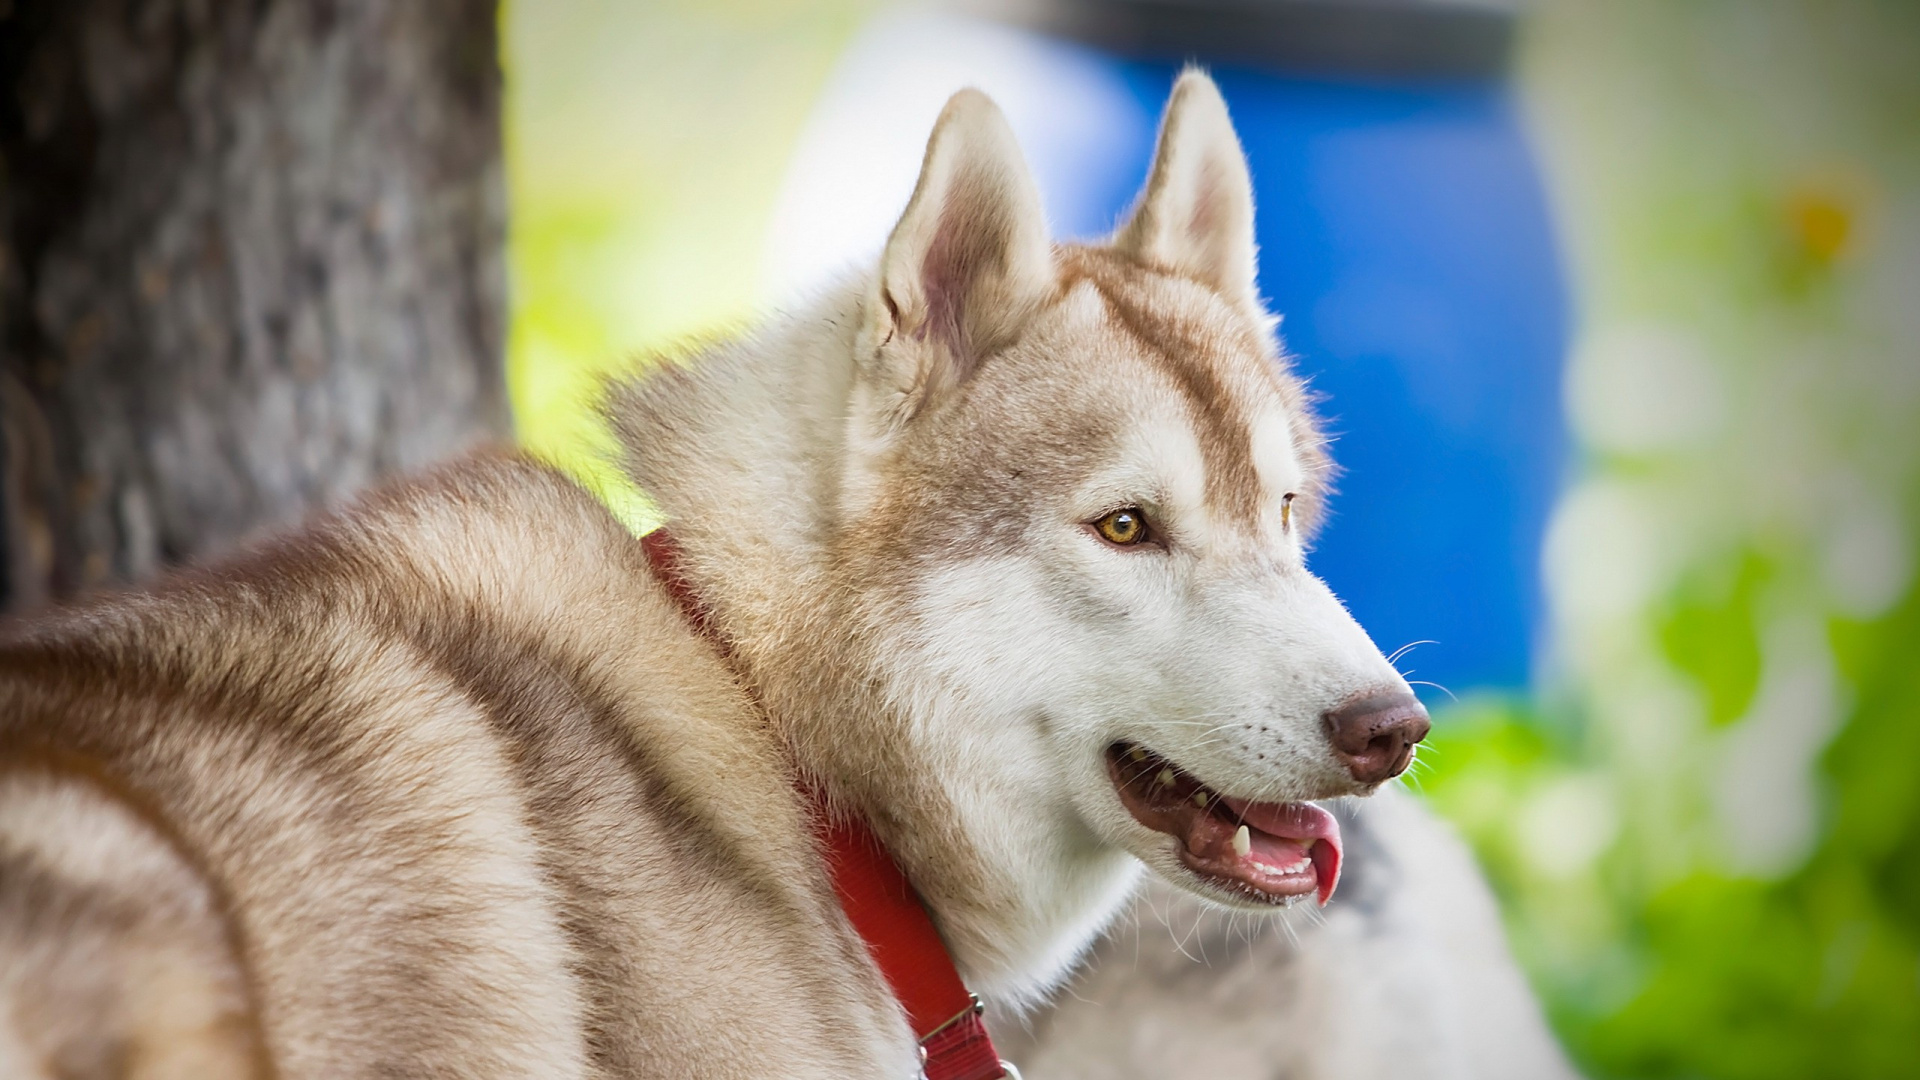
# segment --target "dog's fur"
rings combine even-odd
[[[923,895],[971,987],[1018,1007],[1055,987],[1134,888],[1140,866],[1221,905],[1251,901],[1183,868],[1173,840],[1136,822],[1117,800],[1104,755],[1119,740],[1146,744],[1227,795],[1266,800],[1320,799],[1364,791],[1333,753],[1320,717],[1343,701],[1405,684],[1302,561],[1329,470],[1302,388],[1287,372],[1254,283],[1251,185],[1223,103],[1209,79],[1191,72],[1177,83],[1142,203],[1107,246],[1054,246],[1007,124],[981,94],[956,95],[933,132],[921,181],[877,268],[801,313],[618,389],[609,403],[634,477],[668,515],[690,580],[731,649],[726,661],[685,623],[631,540],[589,497],[537,464],[485,456],[397,485],[248,557],[17,626],[0,651],[0,1046],[8,1075],[466,1075],[911,1076],[918,1057],[902,1017],[832,899],[795,785],[802,776],[871,822]],[[1145,508],[1156,542],[1122,551],[1086,524],[1123,505]]]

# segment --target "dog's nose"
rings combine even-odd
[[[1411,693],[1399,689],[1361,696],[1325,713],[1323,719],[1335,754],[1359,783],[1374,784],[1396,776],[1408,767],[1414,748],[1430,731],[1429,713]]]

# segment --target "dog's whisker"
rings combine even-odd
[[[1438,690],[1446,694],[1456,705],[1460,699],[1448,688],[1438,683],[1424,680],[1408,680],[1410,686],[1427,686]]]
[[[1420,645],[1429,644],[1439,644],[1435,640],[1418,640],[1409,642],[1402,646],[1386,657],[1386,661],[1391,665],[1396,663],[1404,656]]]

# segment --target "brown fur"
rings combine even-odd
[[[1113,248],[1072,245],[1059,250],[1063,286],[1069,289],[1083,280],[1095,287],[1118,326],[1128,331],[1140,353],[1183,393],[1197,417],[1194,426],[1207,461],[1208,499],[1241,522],[1249,521],[1260,512],[1254,497],[1260,490],[1249,439],[1250,405],[1271,395],[1283,403],[1293,422],[1296,446],[1310,481],[1294,504],[1301,530],[1310,537],[1322,519],[1335,470],[1305,385],[1280,358],[1276,339],[1258,323],[1219,319],[1214,312],[1185,313],[1167,303],[1160,273],[1144,273],[1136,260]]]
[[[351,1075],[763,1075],[774,1061],[789,1075],[845,1075],[846,1063],[907,1054],[904,1030],[838,913],[807,838],[782,755],[730,676],[650,578],[633,540],[589,497],[542,467],[490,456],[400,487],[250,557],[12,628],[0,653],[0,1057],[10,1076]],[[177,1064],[195,1046],[205,1067]]]

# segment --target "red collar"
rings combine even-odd
[[[999,1059],[982,1020],[979,999],[968,992],[924,906],[908,879],[862,817],[830,814],[817,788],[804,789],[814,805],[819,840],[841,906],[901,1005],[921,1047],[925,1080],[990,1080],[1011,1074]],[[730,651],[680,568],[680,547],[663,528],[642,537],[643,550],[656,577],[664,584],[693,628],[713,642],[725,657]]]

